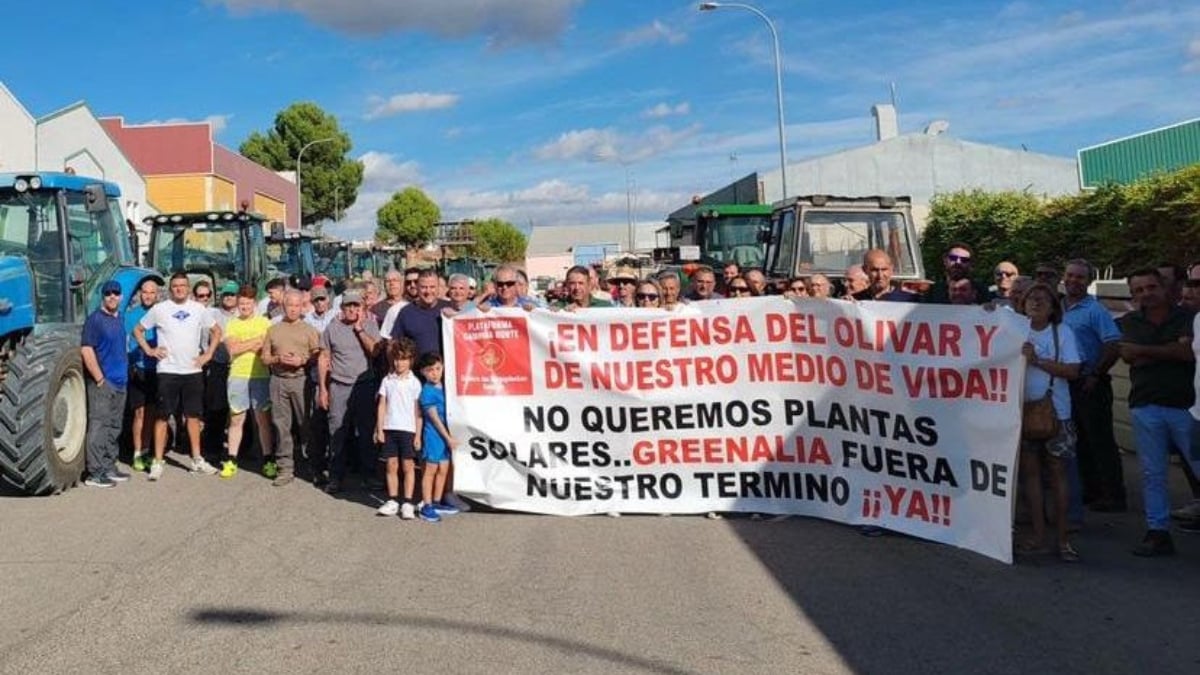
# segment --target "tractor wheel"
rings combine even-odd
[[[77,484],[85,466],[85,444],[87,424],[86,387],[77,338],[63,333],[29,334],[17,345],[7,364],[7,373],[0,387],[0,482],[23,493],[37,495],[58,493]]]

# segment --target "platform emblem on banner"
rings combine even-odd
[[[526,319],[517,317],[487,317],[459,320],[454,325],[454,340],[456,352],[459,356],[456,362],[457,394],[463,396],[527,396],[533,393],[529,332]]]

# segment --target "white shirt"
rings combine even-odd
[[[182,303],[167,300],[157,304],[149,310],[140,322],[144,329],[156,328],[157,346],[167,350],[167,356],[158,362],[157,373],[187,375],[201,372],[201,368],[194,365],[194,361],[207,346],[203,341],[203,337],[215,324],[214,316],[207,307],[193,300],[187,300]]]
[[[1190,408],[1190,412],[1194,420],[1200,421],[1200,367],[1197,367],[1194,377],[1194,389],[1197,396],[1194,405]],[[1192,350],[1200,364],[1200,313],[1194,318]]]
[[[1051,380],[1050,374],[1045,371],[1030,364],[1026,369],[1024,401],[1032,401],[1044,397]],[[1065,323],[1059,323],[1058,328],[1058,362],[1065,364],[1077,364],[1081,362],[1073,332]],[[1027,341],[1033,344],[1037,358],[1053,361],[1055,357],[1055,350],[1052,327],[1048,325],[1040,331],[1029,330]],[[1055,377],[1052,394],[1054,407],[1059,420],[1071,420],[1071,404],[1069,382],[1061,377]]]
[[[383,324],[380,327],[381,334],[386,337],[390,337],[394,324],[401,309],[409,303],[405,300],[402,300],[390,306],[384,318]]]
[[[378,394],[385,402],[385,413],[381,425],[382,430],[416,432],[417,405],[422,387],[418,379],[410,371],[403,376],[392,373],[383,378]]]

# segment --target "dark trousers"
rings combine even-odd
[[[1078,434],[1077,453],[1085,502],[1090,502],[1102,500],[1122,504],[1126,501],[1122,464],[1113,429],[1113,392],[1110,376],[1101,377],[1091,392],[1084,392],[1081,379],[1071,383],[1072,414]]]
[[[230,365],[210,362],[204,369],[204,425],[201,437],[202,453],[215,461],[226,458],[227,427],[229,418],[228,395],[227,389]],[[270,449],[263,449],[264,454]]]
[[[351,385],[335,382],[329,384],[330,402],[328,414],[329,420],[331,464],[330,472],[331,478],[340,480],[345,477],[348,463],[352,458],[357,461],[361,470],[368,472],[375,470],[376,454],[373,436],[374,432],[376,412],[375,396],[378,388],[378,381],[373,378],[366,378]]]
[[[110,385],[98,386],[89,379],[86,384],[87,404],[86,467],[89,474],[93,476],[106,475],[115,469],[118,452],[118,442],[123,426],[126,391],[113,389]]]
[[[315,380],[306,377],[305,390],[305,404],[309,422],[309,441],[304,450],[304,456],[314,477],[328,470],[329,460],[328,456],[329,448],[329,429],[328,412],[317,405],[317,386]]]

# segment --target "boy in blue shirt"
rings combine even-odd
[[[459,514],[459,510],[444,499],[445,486],[450,464],[450,451],[459,443],[450,434],[446,420],[446,403],[442,380],[444,369],[442,358],[436,353],[431,352],[423,355],[418,362],[418,369],[424,381],[418,403],[423,414],[422,445],[425,459],[422,480],[422,494],[425,500],[419,512],[421,518],[429,522],[438,522],[441,515]]]

